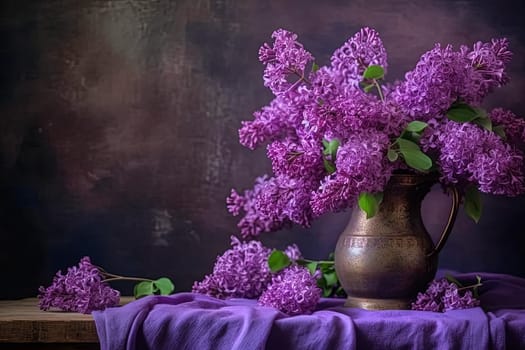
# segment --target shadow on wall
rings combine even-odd
[[[4,287],[0,292],[0,296],[4,298],[14,298],[23,295],[35,295],[35,282],[43,279],[41,267],[46,259],[49,222],[46,213],[46,204],[42,197],[46,190],[45,182],[54,176],[55,166],[55,160],[52,154],[43,141],[38,127],[30,127],[22,138],[16,158],[12,167],[2,178],[0,197],[0,252],[0,263],[3,268],[2,278],[5,282]]]

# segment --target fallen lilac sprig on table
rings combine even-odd
[[[452,310],[471,308],[479,306],[480,302],[477,298],[477,288],[482,285],[480,277],[477,275],[477,283],[468,286],[464,286],[455,279],[449,276],[448,277],[432,281],[424,293],[418,293],[417,299],[412,305],[412,309],[422,311],[444,312]]]
[[[80,260],[78,266],[69,267],[65,275],[59,270],[56,274],[51,285],[46,288],[41,285],[38,296],[40,309],[45,311],[56,308],[66,311],[77,312],[87,314],[95,310],[102,310],[106,308],[118,305],[120,301],[120,292],[110,287],[107,282],[120,280],[141,281],[134,287],[134,294],[136,298],[153,294],[159,294],[166,295],[172,293],[174,289],[174,285],[168,278],[164,277],[154,280],[143,278],[122,276],[109,273],[97,266],[92,264],[90,258],[86,256]]]

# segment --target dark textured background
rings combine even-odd
[[[0,229],[1,298],[35,295],[39,284],[49,284],[55,271],[74,264],[84,255],[90,255],[94,262],[115,273],[156,277],[165,274],[174,280],[178,290],[188,290],[193,282],[211,270],[215,257],[229,246],[229,235],[237,233],[236,220],[225,210],[225,199],[232,187],[244,189],[270,168],[263,149],[252,152],[238,145],[237,132],[241,120],[251,119],[251,113],[270,101],[271,95],[262,85],[262,68],[257,59],[258,46],[269,39],[273,30],[280,27],[295,31],[320,64],[326,64],[332,52],[364,25],[375,27],[380,33],[389,54],[389,81],[400,77],[436,42],[471,45],[475,41],[507,36],[516,55],[510,67],[511,83],[491,96],[485,107],[501,105],[525,116],[525,30],[522,1],[271,1],[267,0],[117,1],[17,1],[3,0],[0,5]],[[482,270],[525,275],[525,199],[485,197],[485,213],[477,226],[461,214],[449,241],[441,255],[441,266],[465,271]],[[308,258],[324,258],[332,249],[349,216],[349,211],[321,218],[309,229],[297,228],[260,236],[268,246],[281,248],[296,241]],[[428,229],[437,237],[450,203],[437,187],[423,204]]]

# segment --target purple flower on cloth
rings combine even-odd
[[[221,255],[217,257],[212,274],[205,277],[203,281],[194,283],[192,291],[198,293],[205,294],[222,299],[234,297],[257,298],[266,288],[271,279],[271,274],[267,261],[272,249],[264,247],[261,242],[253,240],[248,242],[241,242],[235,236],[231,236],[231,244],[232,248],[227,250]]]
[[[101,310],[113,306],[118,305],[120,298],[120,292],[110,287],[104,282],[99,270],[96,266],[92,265],[89,257],[83,257],[80,261],[78,266],[69,267],[65,275],[58,271],[53,280],[52,284],[48,288],[40,287],[38,296],[40,309],[45,310],[52,308],[58,308],[67,311],[79,312],[86,314],[90,313],[95,310]]]
[[[309,272],[306,268],[299,266],[292,266],[287,268],[274,277],[271,283],[258,300],[259,305],[273,307],[289,315],[294,315],[311,313],[315,308],[321,297],[321,290],[317,285],[316,280]]]
[[[450,310],[471,308],[479,306],[479,300],[474,298],[471,291],[469,290],[461,292],[456,284],[450,282],[445,278],[432,281],[424,293],[418,293],[416,300],[412,305],[412,309],[422,311],[444,312]]]
[[[471,291],[467,290],[462,295],[456,285],[454,285],[455,287],[448,288],[445,292],[445,294],[442,298],[443,302],[443,311],[447,311],[461,309],[465,309],[479,306],[480,304],[479,300],[474,298]]]

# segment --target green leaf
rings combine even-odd
[[[312,72],[317,72],[319,69],[320,68],[318,64],[314,62],[312,65]]]
[[[318,263],[314,261],[315,262],[309,262],[306,266],[308,269],[311,275],[314,275],[317,269]]]
[[[482,207],[481,196],[479,191],[476,187],[471,185],[467,187],[465,191],[465,195],[464,208],[468,216],[477,223],[481,216],[482,211]]]
[[[473,107],[473,109],[477,112],[478,118],[489,118],[489,114],[486,111],[486,110],[480,107]]]
[[[401,151],[407,165],[414,169],[421,171],[425,171],[429,170],[432,166],[432,160],[425,154],[421,151],[415,150],[408,150],[404,151]]]
[[[324,277],[322,278],[317,279],[317,286],[322,289],[323,293],[323,297],[327,297],[331,295],[332,293],[332,286],[328,286],[325,278]]]
[[[421,134],[416,132],[407,132],[405,139],[409,140],[417,144],[419,144],[419,142],[421,138]]]
[[[323,145],[323,154],[330,157],[330,159],[328,159],[324,158],[323,160],[326,171],[330,174],[334,173],[336,171],[336,167],[334,162],[336,158],[337,150],[339,148],[340,142],[338,139],[333,139],[329,141],[323,139],[322,141]]]
[[[278,250],[274,250],[270,255],[268,259],[268,265],[270,269],[270,271],[275,273],[287,267],[291,264],[291,261],[289,257],[282,251]]]
[[[394,162],[398,159],[399,155],[397,151],[389,148],[387,154],[387,158],[390,160],[388,161]]]
[[[421,137],[421,135],[419,132],[407,131],[405,128],[401,134],[401,136],[397,139],[402,139],[411,141],[417,144],[418,144]]]
[[[335,164],[331,161],[326,159],[323,159],[324,165],[325,168],[328,173],[329,174],[333,174],[336,170]]]
[[[399,138],[409,140],[418,143],[421,137],[421,134],[428,125],[427,123],[420,121],[415,120],[415,121],[410,122],[404,129],[401,134]]]
[[[366,213],[366,219],[373,217],[377,213],[380,204],[383,198],[383,193],[374,193],[374,194],[366,192],[362,192],[359,196],[358,203],[359,207]]]
[[[473,108],[467,104],[463,103],[455,103],[450,107],[446,113],[447,116],[450,120],[462,123],[471,121],[479,117],[479,113]]]
[[[492,131],[492,122],[489,117],[480,117],[478,118],[473,120],[473,123],[478,125],[489,131]]]
[[[175,288],[173,283],[169,278],[165,277],[162,277],[152,282],[154,288],[156,289],[155,292],[158,291],[160,292],[160,295],[167,295],[171,294],[174,290]]]
[[[322,289],[326,288],[327,287],[326,284],[326,280],[323,278],[319,278],[316,283],[318,284],[316,285]]]
[[[405,161],[409,166],[417,170],[422,171],[426,171],[432,167],[432,161],[426,154],[421,151],[419,146],[415,143],[411,141],[400,138],[397,141],[399,145],[399,152],[402,154]]]
[[[366,79],[380,79],[384,77],[384,70],[381,66],[377,65],[369,65],[371,66],[367,67],[363,74],[363,78]]]
[[[506,135],[504,130],[504,126],[502,125],[498,125],[493,127],[492,131],[503,139],[506,140]]]
[[[412,141],[404,138],[399,138],[398,137],[397,142],[399,146],[399,150],[402,151],[412,150],[416,150],[420,151],[420,149],[419,145]]]
[[[148,295],[152,295],[154,292],[153,281],[142,281],[134,286],[134,297],[137,299]]]
[[[319,261],[318,264],[320,268],[323,273],[333,271],[335,270],[335,262],[331,261]]]
[[[323,139],[323,144],[324,148],[323,152],[325,155],[329,155],[332,156],[332,160],[335,160],[335,157],[340,144],[340,141],[337,139],[333,139],[329,141]]]
[[[414,121],[413,121],[408,124],[405,129],[406,131],[419,133],[425,129],[428,125],[427,123],[420,121],[416,121],[418,120]]]
[[[338,279],[336,274],[335,271],[334,272],[328,273],[323,274],[323,278],[325,279],[327,287],[328,286],[334,286],[338,283]]]

